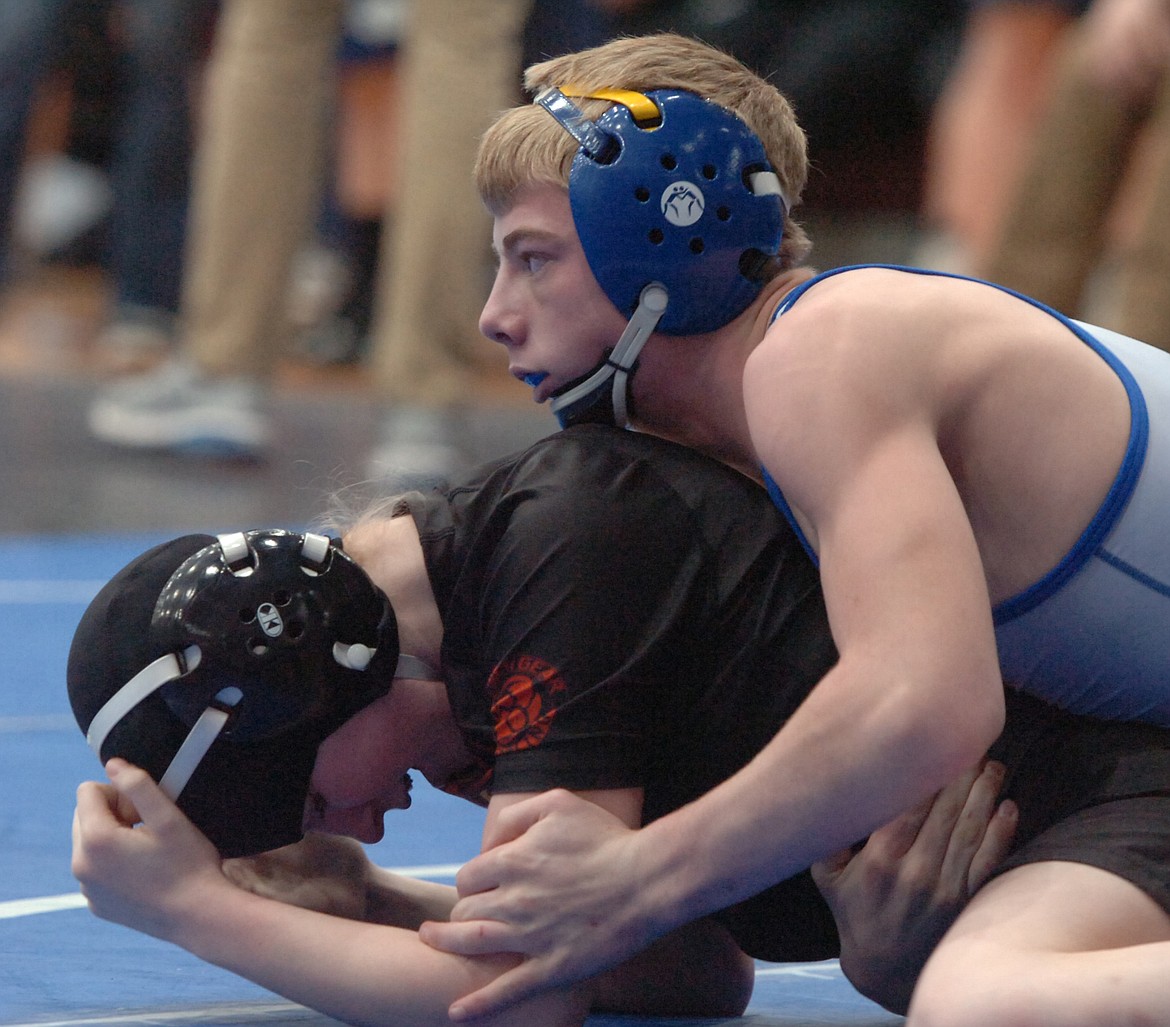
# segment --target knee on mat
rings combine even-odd
[[[943,971],[933,972],[929,964],[915,988],[904,1027],[1001,1027],[1048,1027],[1051,1022],[1034,987],[1030,988],[1026,971],[993,972],[986,966],[956,967],[953,973]]]

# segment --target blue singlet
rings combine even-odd
[[[1075,545],[1049,573],[1019,594],[997,605],[993,611],[1001,667],[1006,681],[1072,712],[1114,719],[1137,719],[1170,726],[1170,540],[1167,536],[1170,504],[1170,353],[1104,329],[1068,319],[1039,302],[992,283],[984,283],[1017,296],[1054,317],[1103,358],[1125,385],[1131,406],[1131,431],[1127,451],[1108,495]],[[779,488],[765,469],[765,482],[775,503],[785,513],[815,561],[815,557]],[[780,317],[813,283],[853,268],[847,267],[825,272],[789,293],[775,314]],[[921,274],[946,273],[883,265],[864,265]]]

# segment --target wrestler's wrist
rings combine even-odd
[[[225,876],[219,880],[209,879],[197,890],[188,892],[188,901],[170,908],[167,912],[165,927],[155,935],[209,961],[214,961],[207,953],[213,951],[226,929],[231,931],[241,916],[241,910],[252,908],[254,904],[273,902],[237,885]]]
[[[638,928],[647,942],[658,938],[696,918],[693,908],[697,883],[694,879],[694,862],[672,832],[665,831],[656,823],[631,834],[633,849],[631,856],[635,869],[628,879],[635,884],[628,907]]]

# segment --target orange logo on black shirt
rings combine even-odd
[[[539,658],[527,656],[515,656],[498,665],[493,671],[488,683],[489,695],[493,696],[492,710],[497,755],[529,749],[540,744],[547,734],[556,713],[556,707],[551,700],[552,695],[567,689],[557,669]]]

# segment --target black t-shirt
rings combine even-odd
[[[473,800],[494,792],[642,787],[646,822],[691,801],[737,771],[770,740],[836,659],[815,570],[788,526],[757,483],[692,451],[646,435],[586,425],[551,436],[442,495],[408,497],[444,625],[443,668],[455,717],[482,767],[457,787]],[[772,960],[824,958],[837,953],[833,921],[807,875],[798,875],[723,916],[747,952]]]
[[[816,571],[762,487],[691,451],[646,435],[587,425],[564,431],[492,466],[445,496],[412,494],[405,501],[420,530],[425,560],[444,624],[443,667],[454,714],[479,764],[451,790],[481,803],[493,792],[642,787],[649,822],[702,795],[742,767],[771,739],[836,660]],[[1007,688],[1007,727],[991,753],[1010,767],[1006,791],[1022,808],[1015,849],[1004,868],[1053,859],[1095,865],[1132,881],[1170,909],[1170,731],[1139,724],[1105,723],[1064,713]],[[717,915],[747,954],[773,961],[820,959],[838,955],[837,928],[807,871]]]

